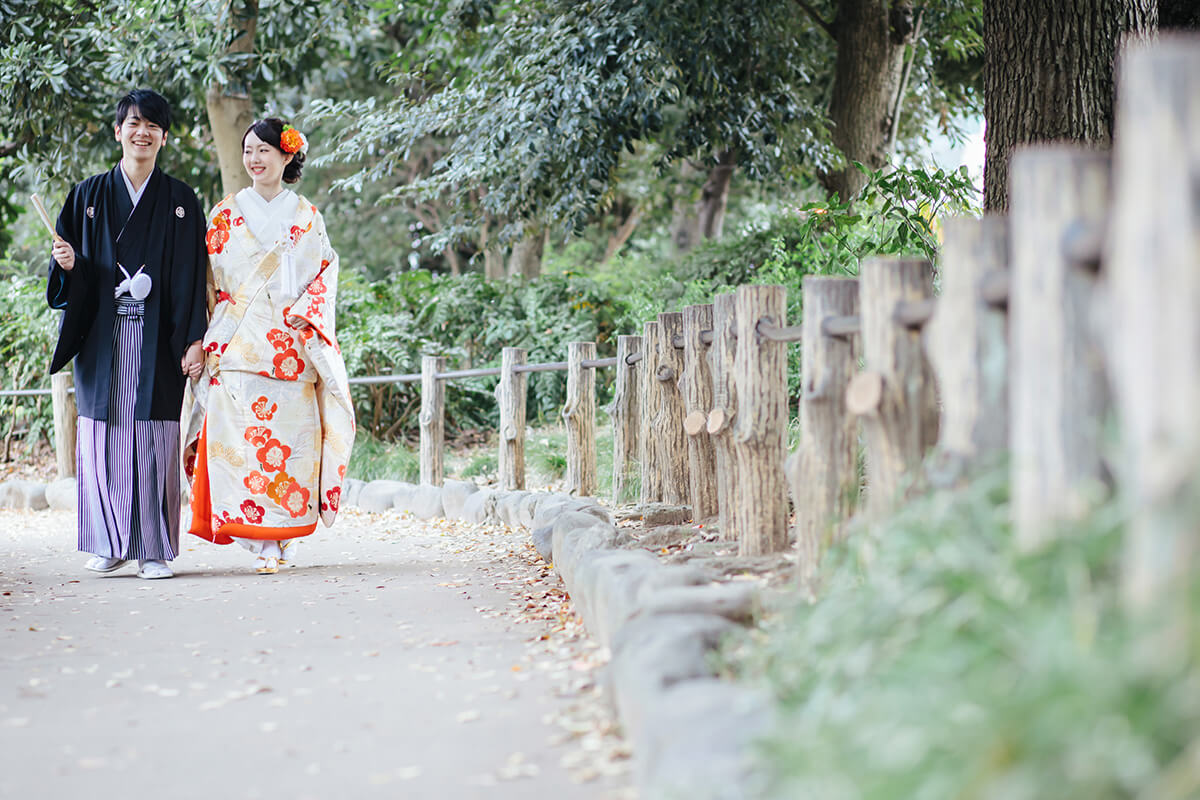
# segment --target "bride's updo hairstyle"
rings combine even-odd
[[[242,142],[243,148],[246,136],[252,131],[262,141],[274,147],[284,153],[292,155],[291,161],[285,166],[282,176],[283,183],[293,184],[300,180],[308,141],[292,126],[280,119],[271,117],[256,121],[249,126],[243,135]]]

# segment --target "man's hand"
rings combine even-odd
[[[62,238],[56,238],[52,247],[52,256],[62,269],[69,272],[73,269],[75,262],[75,252],[72,246]]]
[[[196,379],[200,376],[205,362],[204,353],[202,347],[202,342],[198,340],[192,343],[188,348],[181,360],[181,367],[183,374],[192,379]]]

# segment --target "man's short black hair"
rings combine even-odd
[[[120,127],[132,110],[136,108],[140,117],[159,126],[165,133],[170,130],[171,114],[170,106],[167,100],[155,91],[148,89],[136,89],[121,98],[116,109],[116,125]]]

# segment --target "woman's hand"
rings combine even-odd
[[[72,270],[75,264],[75,252],[72,246],[62,238],[55,238],[52,248],[52,256],[62,269],[68,272]]]
[[[201,341],[197,340],[190,345],[181,360],[181,367],[183,374],[192,379],[198,378],[202,371],[205,361],[204,354]]]

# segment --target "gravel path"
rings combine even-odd
[[[217,547],[187,536],[172,581],[143,581],[129,567],[110,577],[84,572],[84,556],[74,552],[75,522],[71,512],[0,513],[0,797],[311,798],[630,798],[627,754],[594,683],[605,654],[588,641],[561,592],[559,581],[529,547],[527,533],[346,510],[333,529],[320,528],[299,550],[298,564],[274,576],[256,576],[249,568],[252,556],[237,546]]]

